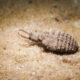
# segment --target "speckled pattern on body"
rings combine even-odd
[[[46,49],[50,51],[55,51],[59,53],[73,53],[77,51],[78,51],[78,44],[73,38],[73,37],[68,34],[57,30],[58,31],[54,31],[54,30],[50,32],[46,31],[39,35],[35,34],[31,32],[30,34],[30,32],[28,33],[27,31],[23,30],[18,30],[21,31],[27,34],[29,37],[24,36],[26,35],[18,34],[21,36],[26,39],[29,39],[38,43],[43,44],[41,45],[45,46]]]

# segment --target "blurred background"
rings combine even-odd
[[[48,20],[54,18],[56,19],[54,20],[60,21],[58,20],[62,21],[61,20],[65,22],[70,21],[68,22],[74,21],[74,24],[71,26],[75,26],[79,27],[80,23],[80,0],[0,0],[0,27],[6,26],[10,26],[14,24],[17,25],[18,23],[21,24],[19,23],[23,24],[29,22],[30,20],[35,18],[36,20],[38,17],[38,20],[41,16],[41,18],[40,22],[43,18],[44,16],[46,21],[47,18]]]

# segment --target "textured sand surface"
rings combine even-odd
[[[18,31],[19,29],[23,29],[27,31],[34,32],[37,34],[39,34],[46,30],[50,31],[51,30],[59,30],[68,33],[74,37],[80,46],[80,3],[76,1],[80,1],[78,0],[58,0],[32,0],[34,1],[28,0],[0,0],[0,80],[80,80],[80,50],[74,54],[64,55],[58,55],[55,53],[50,52],[46,52],[43,47],[41,47],[31,41],[27,39],[24,39],[18,35]]]

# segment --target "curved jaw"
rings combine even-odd
[[[29,39],[29,35],[30,33],[21,29],[20,29],[18,33],[20,36],[24,38]],[[26,34],[28,34],[28,36],[23,36]],[[21,33],[20,34],[20,32],[21,32]],[[24,33],[25,33],[25,34],[24,35]]]
[[[38,42],[38,36],[36,34],[30,33],[24,30],[20,29],[18,33],[21,37],[32,40],[33,41]],[[24,36],[27,34],[28,34],[28,36]],[[20,32],[22,33],[19,33]]]

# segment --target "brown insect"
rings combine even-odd
[[[58,31],[54,31],[48,32],[47,31],[42,33],[41,35],[37,35],[31,32],[30,33],[23,30],[19,30],[21,31],[29,35],[28,36],[28,37],[25,36],[21,34],[18,34],[27,39],[29,39],[33,41],[37,42],[43,45],[43,47],[44,45],[46,49],[50,51],[60,52],[63,53],[63,52],[68,53],[73,53],[77,51],[78,49],[78,44],[73,38],[73,37],[66,33]]]

